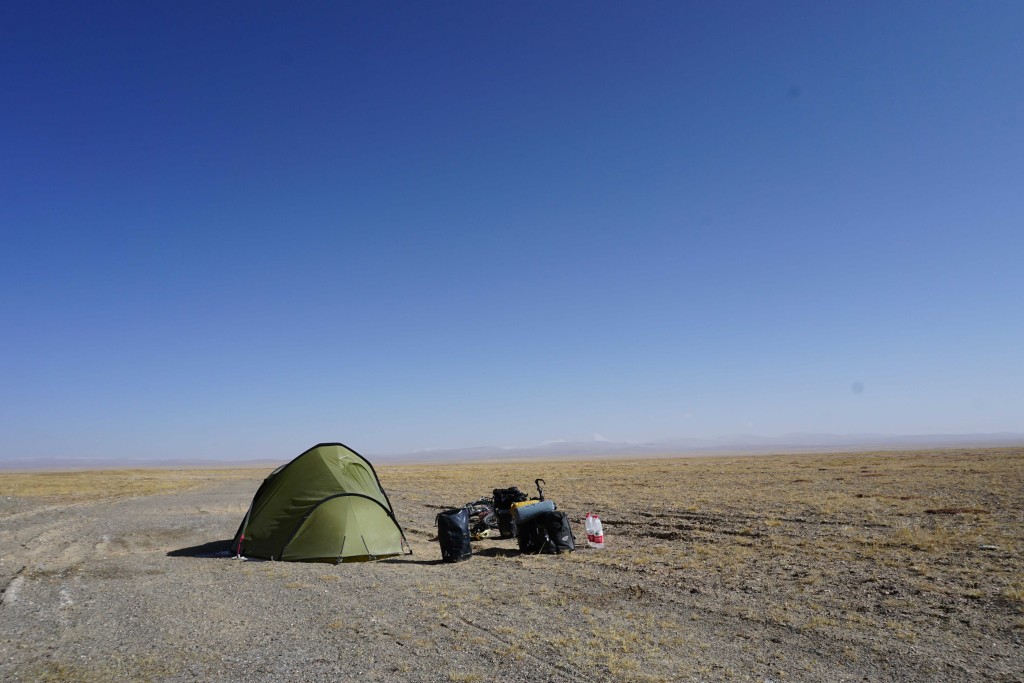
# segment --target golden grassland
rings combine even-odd
[[[865,497],[881,498],[901,509],[917,510],[922,499],[952,507],[965,507],[990,495],[1020,495],[1016,485],[1024,479],[1024,447],[965,450],[889,451],[874,452],[712,457],[602,458],[593,460],[489,462],[437,464],[379,465],[377,469],[388,488],[421,489],[424,494],[449,496],[452,502],[481,495],[480,482],[508,481],[533,491],[533,478],[546,478],[549,494],[619,507],[645,501],[661,506],[677,504],[672,499],[681,493],[690,507],[747,502],[751,507],[781,509],[795,505],[829,513],[829,504],[863,509]]]
[[[106,499],[163,494],[201,487],[212,482],[243,479],[260,479],[268,473],[269,469],[226,469],[120,469],[42,472],[0,472],[0,496],[33,498],[61,504],[84,502]]]
[[[691,635],[726,624],[748,624],[735,630],[736,642],[755,651],[749,656],[768,660],[782,648],[761,651],[748,633],[779,632],[784,639],[805,638],[851,668],[860,660],[889,661],[897,651],[922,669],[918,675],[948,675],[936,655],[964,650],[960,630],[997,641],[1014,642],[1024,627],[1024,449],[1002,449],[507,463],[448,466],[409,465],[380,468],[389,492],[432,510],[461,505],[489,492],[489,486],[531,488],[534,477],[546,479],[545,493],[578,520],[589,510],[602,514],[608,546],[600,552],[577,552],[563,563],[568,578],[563,586],[531,586],[505,604],[493,596],[480,596],[479,612],[511,609],[549,625],[533,638],[583,670],[596,664],[588,642],[606,644],[597,655],[599,667],[619,680],[663,680],[658,661],[701,661],[708,639]],[[459,583],[434,580],[420,587],[447,606],[465,593]],[[821,660],[779,661],[779,670],[803,670],[812,676],[826,675]],[[552,571],[536,557],[496,556],[530,571]],[[417,518],[424,527],[413,531],[432,533],[430,517]],[[579,596],[579,585],[601,587]],[[699,677],[712,673],[696,667],[689,672]]]
[[[531,489],[535,477],[547,480],[546,494],[579,519],[589,510],[602,514],[609,537],[609,552],[600,555],[600,562],[671,566],[694,564],[728,573],[741,571],[750,559],[787,555],[834,561],[867,559],[880,564],[903,567],[928,590],[929,563],[953,552],[971,552],[977,560],[956,569],[966,575],[983,573],[988,551],[1020,557],[1024,550],[1024,448],[997,449],[654,459],[461,464],[456,466],[408,465],[379,468],[388,489],[432,508],[457,506],[489,493],[480,482]],[[1007,577],[1006,597],[1020,601],[1023,575]],[[828,564],[802,578],[804,585],[827,581]],[[626,557],[614,549],[627,547]]]
[[[460,581],[432,580],[420,584],[432,610],[446,619],[512,610],[524,620],[548,625],[531,634],[531,641],[584,671],[596,668],[620,681],[668,680],[682,670],[693,676],[731,678],[730,671],[711,668],[716,658],[705,649],[724,638],[781,679],[783,672],[827,679],[829,662],[876,673],[896,656],[919,667],[916,677],[949,676],[945,655],[970,650],[963,635],[1012,644],[1024,626],[1024,449],[965,450],[473,464],[450,466],[409,465],[380,468],[388,490],[435,513],[437,508],[461,505],[489,492],[489,487],[517,485],[527,491],[536,476],[547,480],[546,494],[578,520],[589,510],[602,514],[608,546],[600,552],[576,552],[554,569],[541,558],[499,554],[494,558],[532,572],[563,573],[562,580],[527,587],[508,598],[483,593],[468,600],[472,607],[451,607],[467,600]],[[776,633],[783,644],[803,640],[821,654],[817,659],[796,650],[758,645],[763,633]],[[517,628],[509,631],[508,657],[527,656],[514,645],[524,634]],[[433,531],[428,515],[405,523],[425,536]],[[589,643],[605,644],[595,653]]]
[[[727,522],[738,538],[786,541],[786,528],[810,524],[821,528],[809,538],[800,537],[801,546],[812,549],[815,537],[825,535],[832,544],[845,537],[849,545],[879,553],[884,547],[905,547],[928,551],[956,541],[1016,544],[1021,540],[1020,516],[1024,501],[1024,449],[1009,448],[965,451],[932,451],[614,460],[385,466],[378,468],[388,490],[401,492],[407,499],[432,506],[454,507],[491,492],[487,485],[517,485],[529,492],[535,477],[547,480],[546,494],[578,517],[590,510],[600,513],[611,527],[629,527],[631,518],[664,529],[665,540],[674,540],[697,531],[722,531]]]

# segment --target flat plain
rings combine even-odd
[[[235,560],[223,552],[267,469],[0,473],[0,679],[14,681],[726,681],[1024,681],[1024,449],[917,452],[397,465],[376,468],[415,553],[376,562],[335,565]],[[546,481],[545,493],[573,518],[580,550],[563,556],[521,556],[512,539],[475,542],[472,560],[443,565],[434,536],[434,515],[510,485],[529,491],[538,476]],[[602,515],[608,547],[586,549],[581,520],[588,510]]]

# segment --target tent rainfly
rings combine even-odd
[[[362,456],[340,443],[324,443],[313,447],[271,473],[260,486],[232,542],[231,549],[235,554],[274,560],[336,562],[370,560],[401,554],[408,545],[377,475],[371,464]]]

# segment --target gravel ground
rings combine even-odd
[[[789,555],[769,565],[757,564],[771,546],[757,546],[771,532],[776,549],[787,534],[805,534],[800,543],[833,532],[834,524],[801,518],[754,529],[749,518],[680,510],[656,515],[640,511],[608,516],[609,550],[582,550],[569,556],[519,557],[513,541],[485,541],[474,545],[475,557],[457,565],[442,564],[430,534],[438,506],[388,488],[415,554],[378,562],[341,565],[245,561],[224,556],[223,543],[236,529],[262,473],[250,480],[214,482],[193,491],[63,506],[10,498],[0,501],[0,679],[7,681],[339,681],[708,681],[713,680],[784,681],[1024,681],[1020,608],[1004,600],[948,599],[945,592],[915,596],[885,564],[835,561],[828,566],[843,586],[816,578],[815,567]],[[734,545],[747,572],[713,567],[714,556],[699,562],[698,545],[711,534]],[[640,560],[642,551],[656,547],[697,559],[693,562]],[[1020,554],[1002,558],[1007,572],[1020,574]],[[848,603],[838,615],[828,601],[849,592]],[[788,611],[807,610],[797,623]]]
[[[16,681],[75,680],[331,681],[355,679],[377,681],[489,680],[494,667],[521,681],[581,679],[576,671],[528,654],[497,654],[504,644],[495,627],[516,625],[512,614],[467,616],[442,613],[462,596],[443,594],[446,585],[465,581],[478,590],[483,558],[453,566],[439,563],[436,544],[412,537],[416,555],[384,561],[341,565],[267,562],[226,557],[221,542],[233,533],[255,488],[255,482],[233,482],[198,491],[72,506],[42,505],[27,509],[23,503],[3,519],[0,540],[5,550],[0,562],[0,586],[5,586],[0,614],[0,679]],[[496,551],[515,547],[506,540]],[[535,558],[557,563],[560,558]]]

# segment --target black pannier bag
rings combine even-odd
[[[571,525],[568,515],[564,512],[558,510],[541,514],[545,527],[548,533],[549,537],[555,548],[555,553],[572,552],[575,550],[575,538],[572,532]]]
[[[550,542],[549,536],[542,526],[537,523],[537,517],[517,526],[517,539],[520,552],[524,554],[536,554],[545,552],[545,549],[553,547]]]
[[[575,541],[568,515],[564,512],[556,510],[542,513],[524,522],[518,526],[518,540],[520,551],[525,554],[557,554],[575,551]]]
[[[442,558],[445,562],[457,562],[468,559],[472,556],[471,539],[469,524],[469,508],[463,508],[444,511],[438,514],[436,520],[438,531],[438,540],[441,548]]]
[[[501,538],[512,538],[515,534],[513,528],[513,520],[511,510],[512,503],[527,501],[528,496],[516,487],[502,489],[493,489],[493,497],[494,507],[497,518],[498,527]]]

